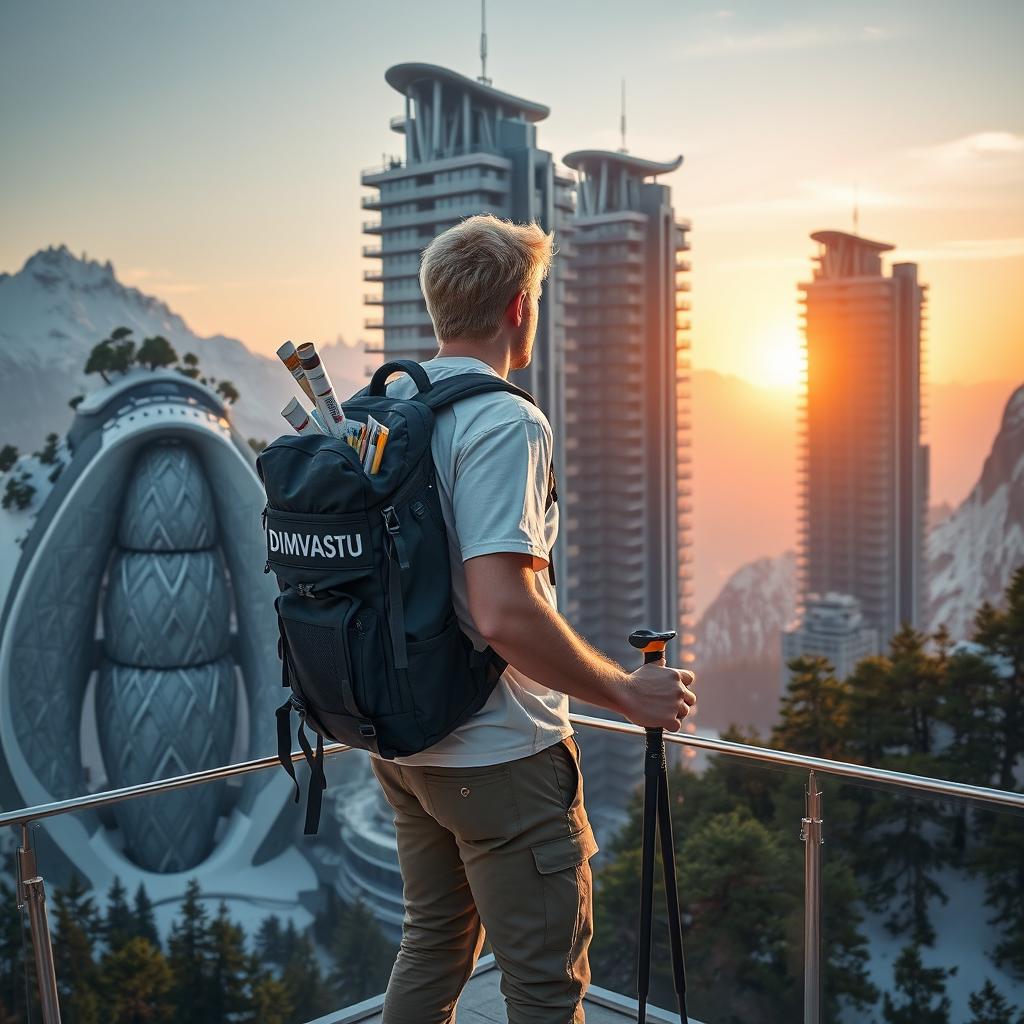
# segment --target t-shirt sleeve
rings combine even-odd
[[[548,552],[545,546],[545,524],[552,442],[550,427],[538,420],[522,418],[489,427],[467,439],[459,449],[456,458],[452,497],[453,513],[463,561],[479,555],[500,552],[520,552],[532,555],[542,563],[533,562],[537,572],[548,564]]]

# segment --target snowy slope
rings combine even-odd
[[[251,352],[238,340],[223,336],[199,337],[162,301],[119,283],[112,265],[74,256],[64,245],[39,251],[15,274],[0,274],[0,401],[3,405],[0,441],[30,450],[39,447],[48,431],[63,433],[72,418],[67,399],[102,385],[99,376],[86,377],[82,371],[90,349],[118,326],[132,327],[137,345],[145,338],[159,333],[168,339],[181,357],[187,351],[198,355],[203,373],[234,382],[242,397],[233,410],[235,421],[244,437],[272,438],[285,431],[278,411],[295,390],[280,362]],[[339,394],[348,395],[363,385],[363,355],[357,348],[331,345],[324,355]]]
[[[700,619],[696,631],[696,646],[699,702],[698,725],[723,730],[733,724],[753,728],[765,735],[776,719],[781,673],[780,633],[793,617],[796,599],[795,555],[790,551],[773,558],[762,558],[748,564],[733,574]]]
[[[929,540],[930,605],[929,625],[933,629],[944,623],[957,640],[969,636],[974,614],[983,601],[998,603],[1013,570],[1024,564],[1024,385],[1016,390],[1007,403],[1000,428],[976,486],[955,513],[937,525]]]
[[[699,660],[702,665],[711,666],[735,658],[758,660],[779,657],[779,633],[793,617],[796,599],[795,556],[791,551],[774,558],[761,558],[744,566],[730,578],[699,621],[697,632]]]

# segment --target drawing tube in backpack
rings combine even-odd
[[[328,432],[335,437],[342,437],[345,419],[344,409],[338,403],[331,380],[324,365],[312,343],[304,343],[298,347],[297,353],[302,370],[312,390],[314,401]]]
[[[366,473],[359,453],[345,439],[317,433],[279,436],[259,454],[256,465],[266,493],[267,571],[275,572],[280,592],[276,600],[283,687],[290,693],[277,712],[279,757],[292,778],[290,715],[299,716],[299,743],[312,769],[305,827],[307,834],[317,830],[323,787],[323,740],[338,741],[390,758],[416,754],[442,739],[483,706],[507,664],[490,646],[479,652],[460,627],[452,603],[449,547],[430,448],[436,412],[463,398],[492,391],[507,391],[532,401],[532,396],[500,377],[470,372],[432,383],[419,363],[400,359],[378,368],[370,384],[344,403],[347,419],[387,427],[386,457],[379,459],[376,473]],[[410,399],[389,398],[384,390],[387,376],[396,371],[408,372],[420,390]],[[305,731],[308,726],[317,735],[315,752]],[[553,470],[548,505],[555,499]]]
[[[300,435],[309,432],[322,433],[319,426],[309,413],[307,413],[296,399],[292,397],[282,411],[282,416],[293,428]]]

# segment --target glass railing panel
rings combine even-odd
[[[867,785],[844,777],[818,775],[822,795],[822,1021],[858,1020],[964,1022],[1017,1021],[1024,1012],[1024,815],[962,799],[930,795],[898,786]]]
[[[384,991],[397,948],[401,917],[401,881],[393,851],[391,816],[362,752],[348,751],[326,759],[327,787],[318,835],[303,835],[308,772],[304,762],[296,765],[303,798],[295,804],[292,784],[279,765],[236,779],[150,795],[112,806],[46,819],[32,830],[39,872],[44,877],[63,1020],[90,1022],[181,1019],[183,1008],[195,1024],[234,1020],[278,1024],[301,1024]],[[42,1020],[24,1014],[24,962],[8,963],[21,955],[12,864],[5,862],[0,1021]]]
[[[799,838],[804,773],[716,755],[681,756],[681,747],[669,746],[671,760],[686,765],[669,770],[669,790],[687,981],[687,1009],[690,1017],[708,1024],[740,1020],[755,1024],[801,1019],[802,989],[803,850]],[[641,881],[643,799],[639,793],[631,804],[627,823],[615,836],[602,842],[602,851],[592,862],[595,874],[595,932],[591,960],[593,983],[632,998],[636,995],[636,958]],[[649,1004],[674,1013],[676,1003],[660,851],[655,875],[651,983]],[[643,741],[629,736],[634,746],[628,756],[642,757]]]

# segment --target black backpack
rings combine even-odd
[[[436,411],[464,398],[492,391],[508,391],[537,404],[529,393],[503,379],[483,372],[469,372],[432,383],[419,363],[405,359],[388,362],[376,370],[369,385],[342,404],[347,418],[365,422],[370,414],[390,431],[377,475],[366,475],[357,452],[347,442],[324,434],[285,435],[274,440],[256,459],[267,498],[264,519],[268,553],[265,571],[275,573],[281,591],[276,600],[283,685],[293,692],[277,712],[278,757],[299,790],[291,757],[291,711],[299,713],[299,743],[311,770],[304,834],[316,833],[326,781],[323,769],[323,738],[370,750],[387,759],[418,753],[443,738],[483,706],[508,663],[490,647],[478,652],[459,626],[452,603],[449,549],[430,447]],[[419,389],[410,399],[389,398],[384,390],[387,378],[398,370],[409,374]],[[557,499],[553,466],[549,471],[548,507]],[[306,724],[317,734],[315,754],[304,731]],[[549,558],[549,577],[554,584],[553,551]]]

